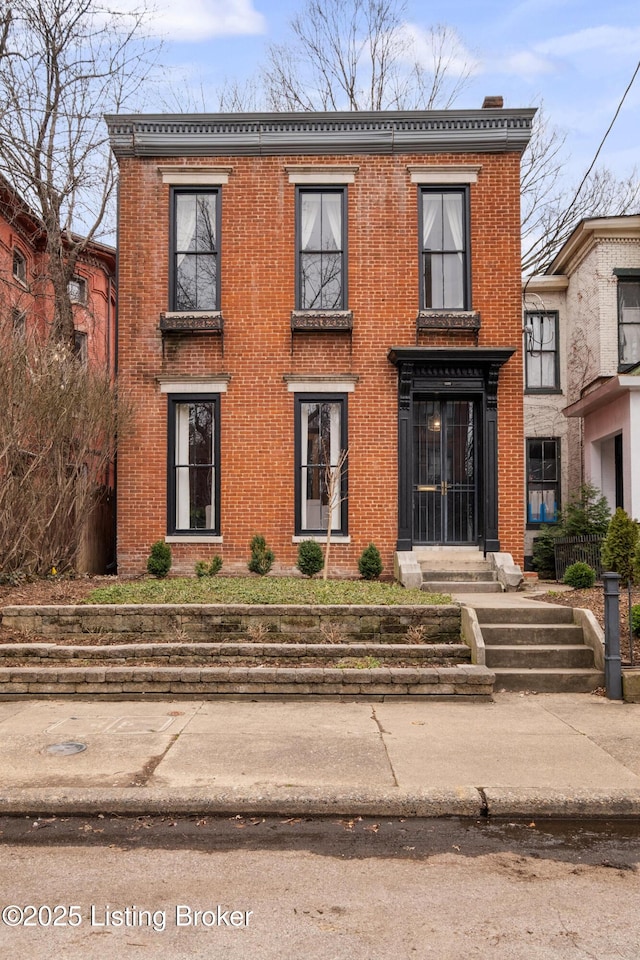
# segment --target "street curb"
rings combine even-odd
[[[474,788],[424,791],[394,795],[387,793],[334,793],[330,796],[320,789],[297,793],[290,790],[271,789],[251,795],[228,792],[161,793],[150,789],[113,788],[105,790],[70,789],[56,794],[49,789],[35,790],[16,790],[0,795],[0,816],[95,816],[100,813],[126,816],[161,815],[186,816],[198,815],[221,816],[245,815],[298,816],[384,816],[402,818],[468,817],[478,818],[483,815],[483,801],[480,792]]]
[[[105,790],[71,789],[56,793],[49,789],[12,791],[0,796],[0,817],[95,816],[102,814],[125,816],[265,816],[310,817],[356,816],[406,818],[424,818],[569,819],[573,820],[640,819],[640,790],[610,793],[545,791],[517,791],[468,787],[452,790],[427,790],[393,795],[389,793],[335,794],[329,797],[320,790],[297,793],[287,790],[272,789],[255,795],[236,794],[232,791],[215,794],[207,792],[163,793],[145,788],[113,788]]]
[[[498,790],[487,787],[483,791],[486,798],[488,815],[497,818],[598,819],[640,819],[640,790],[635,789],[604,792],[584,790],[567,792],[555,790],[539,791],[520,791]]]

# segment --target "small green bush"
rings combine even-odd
[[[303,575],[312,577],[316,574],[323,568],[324,562],[323,552],[319,542],[312,540],[303,540],[298,547],[298,553],[297,566]]]
[[[619,573],[622,585],[633,581],[634,569],[633,559],[638,541],[639,528],[638,523],[634,520],[621,508],[617,508],[610,522],[605,540],[602,549],[602,561],[604,570]]]
[[[541,579],[546,580],[556,580],[555,564],[554,543],[560,531],[545,525],[541,527],[540,534],[533,540],[533,567]]]
[[[204,561],[197,561],[195,565],[195,573],[198,578],[209,577],[215,576],[220,570],[223,564],[222,558],[216,554],[210,562]]]
[[[631,623],[634,636],[640,636],[640,604],[631,606]]]
[[[248,565],[248,569],[252,572],[262,576],[267,574],[270,570],[275,559],[274,553],[267,547],[265,538],[261,535],[255,535],[252,539],[250,544],[251,556]]]
[[[596,578],[596,572],[591,566],[584,562],[581,561],[568,565],[562,582],[577,589],[588,589],[594,586]]]
[[[368,547],[363,550],[358,562],[358,568],[362,577],[367,580],[374,580],[378,578],[382,572],[383,566],[380,553],[377,547],[371,542]]]
[[[158,540],[152,546],[147,562],[147,570],[150,574],[159,578],[163,578],[167,576],[172,564],[171,547],[162,540]]]
[[[596,487],[591,484],[583,484],[577,493],[570,497],[566,506],[562,513],[562,536],[581,536],[590,535],[605,536],[611,516],[611,512],[607,500]]]

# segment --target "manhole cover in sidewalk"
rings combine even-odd
[[[50,754],[64,756],[72,755],[82,752],[87,749],[86,744],[71,741],[69,742],[64,742],[48,745],[43,752]]]

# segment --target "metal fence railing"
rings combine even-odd
[[[595,569],[597,580],[601,580],[603,571],[601,556],[601,550],[604,538],[596,535],[585,535],[587,536],[563,537],[554,540],[554,551],[556,579],[562,581],[567,567],[576,562],[585,562]]]

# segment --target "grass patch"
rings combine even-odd
[[[426,605],[449,603],[451,599],[448,595],[424,592],[416,589],[406,589],[397,584],[363,581],[327,581],[280,577],[218,577],[212,578],[172,578],[160,580],[151,579],[95,589],[84,602],[88,604],[258,604],[387,605],[419,604]]]

